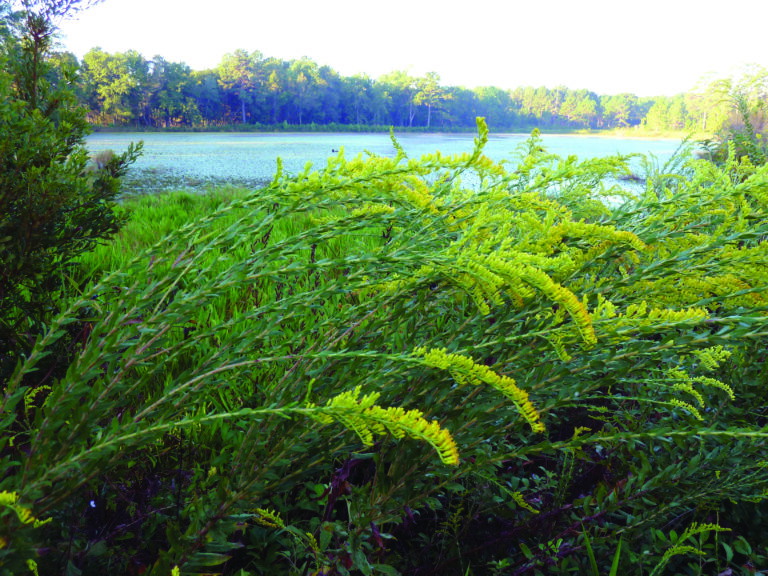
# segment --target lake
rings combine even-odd
[[[324,133],[320,134],[294,133],[96,133],[86,139],[91,153],[109,149],[122,153],[132,141],[144,140],[144,154],[132,167],[124,183],[125,192],[153,192],[171,189],[205,189],[210,186],[230,183],[235,185],[260,186],[271,180],[276,168],[276,157],[282,158],[285,170],[290,173],[298,173],[309,161],[317,168],[325,167],[326,157],[343,147],[348,158],[366,151],[379,155],[394,156],[395,151],[387,134]],[[670,158],[681,143],[677,140],[653,140],[574,135],[543,135],[543,144],[548,151],[562,156],[575,155],[582,159],[632,153],[653,154],[661,163]],[[439,150],[445,155],[472,151],[475,134],[395,134],[410,158]],[[491,134],[484,154],[495,160],[514,159],[516,148],[528,138],[529,134]]]

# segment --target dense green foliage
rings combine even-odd
[[[768,141],[765,137],[765,132],[768,127],[768,93],[764,92],[762,98],[750,98],[748,94],[738,89],[730,95],[735,114],[733,118],[724,126],[716,139],[703,141],[703,155],[717,164],[722,165],[732,156],[744,164],[743,169],[747,177],[751,172],[750,167],[758,166],[768,163]]]
[[[100,125],[147,127],[212,127],[236,125],[240,128],[295,127],[394,126],[444,130],[473,128],[475,116],[484,116],[493,130],[550,129],[600,129],[634,127],[655,131],[688,131],[717,132],[725,123],[730,111],[722,99],[723,83],[719,81],[699,91],[672,97],[639,98],[633,94],[599,95],[587,90],[572,90],[562,86],[551,89],[528,87],[506,90],[490,86],[473,89],[440,85],[440,77],[435,72],[416,78],[398,70],[375,80],[365,76],[342,77],[329,66],[321,66],[308,58],[286,61],[240,50],[226,55],[214,70],[194,71],[182,63],[169,62],[160,56],[148,59],[135,51],[111,54],[95,48],[83,57],[81,102],[88,108],[90,121]],[[766,84],[765,70],[750,71],[750,77]],[[63,59],[73,61],[71,54]]]
[[[36,338],[45,332],[61,295],[67,292],[75,259],[118,230],[121,221],[115,211],[119,178],[137,152],[133,147],[123,155],[102,158],[101,165],[90,165],[85,139],[89,126],[71,88],[75,78],[75,70],[59,67],[56,75],[49,60],[54,29],[50,14],[43,11],[31,11],[12,18],[7,13],[2,32],[0,86],[0,377],[7,378],[17,363],[31,348]],[[50,10],[60,9],[59,3],[51,3]]]
[[[496,165],[481,154],[487,131],[481,122],[476,150],[460,157],[330,158],[325,169],[288,177],[278,173],[268,188],[209,198],[181,195],[135,200],[132,219],[112,244],[82,259],[83,275],[96,280],[72,299],[3,388],[0,418],[0,570],[23,573],[33,559],[42,573],[169,572],[247,574],[439,574],[606,573],[614,562],[619,573],[749,573],[743,565],[765,566],[766,400],[768,169],[730,159],[720,166],[686,157],[647,178],[647,187],[633,198],[609,183],[627,171],[623,158],[581,162],[549,156],[533,136],[514,165]],[[66,373],[36,388],[28,378],[70,325],[87,319],[88,331]]]

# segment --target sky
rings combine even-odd
[[[508,89],[520,86],[586,88],[601,94],[628,92],[641,96],[672,95],[693,89],[703,76],[724,76],[747,62],[768,67],[768,45],[766,38],[768,0],[639,0],[439,0],[214,0],[105,0],[61,24],[63,47],[80,57],[94,46],[113,53],[134,49],[149,59],[156,54],[199,70],[215,67],[226,53],[241,49],[285,60],[307,57],[344,75],[366,74],[374,79],[395,70],[405,70],[415,77],[434,70],[444,85],[468,87],[493,86]]]

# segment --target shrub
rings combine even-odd
[[[746,178],[754,172],[755,167],[768,163],[768,146],[766,128],[768,124],[768,106],[765,101],[768,90],[768,79],[763,77],[760,96],[750,98],[744,90],[736,89],[726,97],[732,106],[732,117],[715,139],[703,141],[701,145],[705,156],[714,162],[721,165],[728,161],[741,163],[740,171]]]
[[[14,18],[21,24],[20,38],[8,32],[3,35],[2,68],[0,75],[0,351],[0,377],[5,379],[30,350],[36,338],[44,333],[59,304],[72,289],[72,269],[77,258],[114,234],[123,221],[116,206],[120,178],[139,152],[141,146],[131,147],[126,153],[109,158],[96,170],[87,170],[88,160],[85,139],[88,129],[83,110],[77,105],[72,87],[77,81],[77,70],[63,68],[57,78],[48,62],[54,28],[51,12],[24,12]],[[72,341],[65,341],[57,354],[51,356],[40,376],[41,382],[49,371],[66,369],[67,349],[72,349]]]

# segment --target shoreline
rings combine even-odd
[[[681,141],[687,139],[692,141],[708,139],[712,139],[715,135],[711,133],[684,131],[674,131],[654,132],[630,129],[611,129],[613,130],[585,132],[580,135],[591,136],[609,137],[619,139],[658,140],[677,140]],[[568,134],[561,134],[564,136]]]
[[[357,127],[353,126],[345,130],[343,126],[335,125],[326,130],[316,127],[304,129],[297,126],[292,126],[286,129],[277,129],[253,126],[245,129],[222,128],[218,129],[180,129],[170,128],[160,129],[152,128],[148,129],[132,127],[94,127],[90,135],[131,133],[140,134],[296,134],[376,134],[389,133],[390,127],[379,126]],[[713,138],[713,134],[682,131],[658,132],[647,132],[639,129],[579,130],[551,130],[532,127],[530,129],[522,128],[490,130],[490,136],[530,136],[534,130],[538,130],[541,136],[597,137],[602,138],[648,140],[699,140]],[[451,135],[465,135],[476,136],[478,132],[469,127],[445,130],[427,130],[422,127],[392,127],[395,134],[409,134],[430,136]]]

